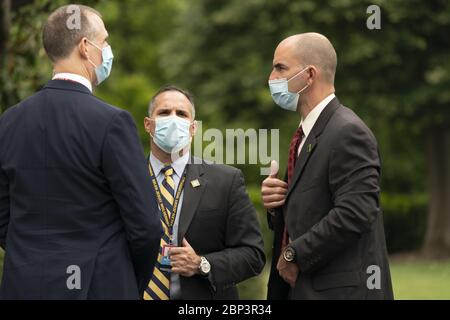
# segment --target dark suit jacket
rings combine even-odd
[[[328,105],[321,114],[304,144],[295,168],[285,205],[277,211],[275,217],[269,219],[275,233],[274,252],[268,291],[268,299],[392,299],[393,297],[385,239],[382,215],[379,202],[381,166],[376,139],[370,130],[351,110],[341,105],[336,97]],[[285,222],[297,256],[296,262],[300,271],[295,287],[292,291],[277,273],[276,266],[281,250],[281,240]],[[380,267],[380,289],[368,289],[367,282],[373,273],[369,267],[373,265]]]
[[[186,300],[193,299],[207,300],[212,299],[239,299],[236,284],[260,273],[265,265],[264,247],[259,224],[255,210],[249,198],[245,188],[244,178],[240,170],[226,165],[207,164],[196,158],[194,162],[202,164],[188,164],[187,173],[179,224],[178,239],[186,238],[198,255],[205,257],[211,263],[211,280],[197,275],[189,278],[185,277],[180,277],[182,299]],[[201,185],[195,189],[190,182],[197,178]]]
[[[149,280],[156,257],[162,232],[154,194],[145,160],[132,118],[128,112],[109,105],[93,96],[83,85],[73,82],[57,80],[48,83],[43,90],[8,110],[0,119],[0,244],[6,251],[0,295],[2,299],[137,299],[142,297],[142,293]],[[72,264],[80,268],[81,289],[69,290],[65,282],[74,283],[67,272]]]

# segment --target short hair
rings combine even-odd
[[[96,10],[90,7],[82,5],[66,5],[57,9],[52,13],[50,15],[43,29],[42,39],[45,50],[50,60],[54,63],[61,59],[68,57],[73,50],[79,43],[84,36],[89,39],[93,39],[98,31],[94,27],[88,17],[89,14],[94,14],[102,18],[101,14]],[[80,14],[80,28],[69,28],[68,22],[73,18],[75,6]]]
[[[315,66],[322,71],[324,80],[330,84],[334,84],[337,65],[337,54],[332,44],[324,35],[312,32],[298,35],[297,38],[297,55],[304,67],[311,65]]]
[[[151,116],[154,110],[156,101],[156,98],[163,93],[172,91],[181,93],[182,94],[188,99],[191,104],[191,111],[193,119],[195,119],[195,109],[194,98],[192,94],[189,91],[185,90],[173,85],[168,85],[161,88],[155,93],[150,102],[148,108],[148,113],[149,117]]]

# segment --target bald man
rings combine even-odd
[[[262,196],[264,205],[268,212],[269,225],[274,231],[274,250],[268,289],[268,299],[389,299],[393,298],[382,216],[379,203],[381,166],[376,139],[371,131],[353,111],[341,104],[335,95],[334,81],[337,62],[336,53],[331,43],[325,36],[315,33],[306,33],[290,37],[281,42],[275,51],[269,85],[274,102],[284,110],[298,113],[300,123],[294,134],[291,142],[286,175],[283,180],[279,179],[275,170],[262,184]]]

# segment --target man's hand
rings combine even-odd
[[[279,258],[277,265],[277,269],[280,275],[286,283],[288,283],[293,289],[295,286],[295,284],[298,276],[299,270],[298,266],[295,263],[291,262],[287,262],[283,257],[283,250],[282,249],[282,253]]]
[[[179,274],[185,277],[191,277],[194,275],[199,273],[199,267],[201,259],[187,241],[185,238],[182,242],[182,247],[174,247],[169,249],[169,255],[171,260],[172,272]]]
[[[263,203],[264,207],[269,210],[274,209],[283,205],[284,205],[288,188],[288,186],[286,182],[278,179],[277,176],[279,168],[277,162],[273,160],[271,163],[271,172],[269,176],[263,181],[261,191]]]

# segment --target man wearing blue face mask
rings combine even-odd
[[[240,170],[224,165],[208,164],[190,155],[191,139],[196,131],[195,110],[192,96],[187,92],[170,85],[157,92],[150,103],[148,115],[143,122],[151,138],[151,153],[148,160],[149,171],[157,197],[164,234],[161,240],[159,261],[152,271],[153,275],[144,294],[145,300],[210,299],[238,299],[238,294],[236,284],[260,273],[265,262],[261,232],[254,208],[246,192],[243,175]]]
[[[290,37],[282,41],[275,51],[272,72],[269,79],[269,89],[275,103],[281,108],[298,114],[301,123],[292,137],[288,157],[287,171],[283,180],[278,179],[275,166],[271,175],[263,181],[261,191],[264,206],[268,209],[269,226],[274,230],[274,251],[268,289],[268,299],[392,299],[393,295],[384,233],[383,220],[379,202],[381,166],[376,139],[370,130],[354,112],[340,104],[335,94],[334,82],[337,63],[337,55],[331,43],[325,36],[315,33],[306,33]]]
[[[8,110],[0,119],[0,244],[6,251],[0,297],[4,299],[141,299],[157,257],[162,230],[155,198],[135,124],[128,112],[105,103],[92,95],[92,87],[101,83],[110,75],[113,58],[111,47],[107,43],[108,34],[100,15],[96,10],[83,6],[66,6],[58,9],[50,15],[43,31],[43,45],[54,67],[54,77],[41,91]]]

